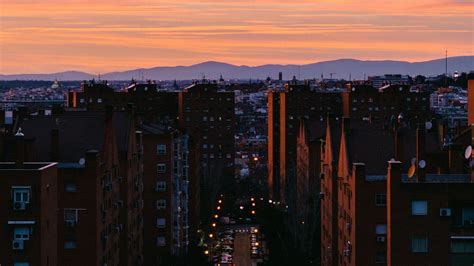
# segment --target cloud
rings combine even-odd
[[[303,0],[218,0],[196,1],[106,0],[98,1],[76,0],[3,0],[0,4],[0,73],[57,71],[72,69],[99,72],[149,66],[188,64],[211,60],[225,61],[230,63],[254,65],[268,63],[303,63],[340,58],[389,59],[419,60],[436,58],[447,48],[451,55],[474,54],[473,4],[471,0],[438,0],[398,1],[388,0],[374,1],[324,0],[317,1]]]

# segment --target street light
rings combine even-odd
[[[244,208],[244,206],[240,206],[240,210],[243,210]]]
[[[254,207],[257,205],[253,202],[252,205]]]
[[[205,250],[204,253],[205,255],[209,255],[209,250]]]
[[[251,212],[254,216],[256,212],[255,211],[255,210],[252,210]]]
[[[220,210],[222,208],[219,206],[217,206],[217,210]]]
[[[252,196],[251,201],[253,202],[255,200]]]
[[[216,223],[212,223],[212,227],[216,227]]]
[[[214,217],[215,218],[217,219],[219,217],[218,214],[215,214]]]
[[[209,238],[213,238],[214,235],[211,233],[209,234]]]
[[[218,203],[221,204],[222,202],[222,200],[218,200]]]

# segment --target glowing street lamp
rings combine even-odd
[[[215,214],[214,217],[215,218],[217,219],[219,217],[218,214]]]
[[[244,208],[244,206],[240,206],[240,210],[243,210]]]
[[[204,253],[205,255],[209,255],[209,250],[205,250]]]
[[[254,216],[256,212],[255,211],[255,210],[252,210],[251,212]]]
[[[212,227],[216,227],[216,223],[212,223]]]
[[[221,204],[222,202],[222,200],[219,200],[218,203]]]
[[[213,238],[214,235],[211,233],[209,234],[209,238]]]

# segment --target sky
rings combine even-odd
[[[344,58],[351,58],[367,60],[390,60],[421,61],[442,58],[446,49],[450,56],[474,55],[474,0],[353,0],[232,0],[173,0],[0,0],[0,74],[27,73],[50,73],[68,70],[76,70],[96,74],[145,67],[187,65],[208,61],[217,61],[240,65],[285,64],[304,64]]]

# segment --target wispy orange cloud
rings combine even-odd
[[[450,50],[450,55],[474,55],[474,5],[472,0],[422,0],[414,1],[402,0],[360,1],[338,0],[232,0],[181,1],[159,0],[103,0],[99,1],[73,0],[2,0],[0,4],[0,73],[24,73],[51,72],[74,69],[96,73],[140,67],[150,67],[160,65],[186,65],[209,60],[217,60],[238,64],[255,65],[269,63],[304,63],[341,58],[387,59],[415,61],[441,57],[445,49]]]

